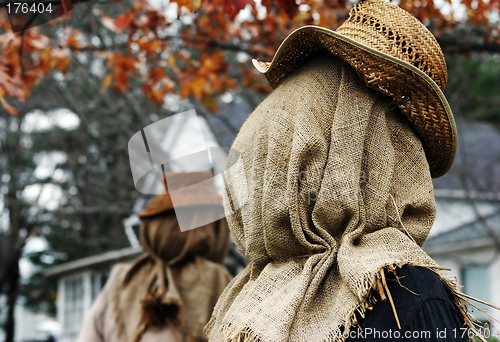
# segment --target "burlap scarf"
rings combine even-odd
[[[130,265],[119,267],[113,301],[117,332],[122,342],[139,341],[143,333],[150,327],[162,327],[170,324],[180,329],[190,340],[203,340],[203,327],[209,319],[218,297],[231,278],[225,267],[220,263],[225,256],[229,245],[229,233],[224,219],[186,232],[181,232],[173,210],[152,217],[142,218],[142,224],[140,229],[141,241],[146,253]],[[193,213],[193,221],[199,216],[209,215],[215,211],[197,208]]]
[[[436,209],[429,167],[421,143],[403,116],[386,98],[367,87],[349,65],[326,53],[309,62],[282,82],[245,122],[232,147],[241,153],[245,172],[234,172],[237,168],[228,169],[227,179],[228,191],[223,198],[226,212],[234,210],[230,193],[244,193],[241,188],[247,186],[248,202],[227,220],[238,248],[252,262],[228,286],[220,297],[206,330],[210,341],[343,341],[346,337],[338,332],[347,331],[356,323],[356,312],[363,316],[366,309],[373,305],[373,290],[385,267],[416,265],[430,268],[439,273],[454,303],[462,310],[459,299],[454,296],[455,286],[440,271],[435,262],[421,249],[432,227]],[[232,155],[228,163],[234,163],[238,155]]]

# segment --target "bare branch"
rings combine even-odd
[[[496,53],[500,52],[500,43],[490,42],[461,41],[460,39],[452,39],[448,38],[446,39],[438,39],[438,42],[441,46],[444,52],[451,53],[481,52],[485,52]]]
[[[106,207],[100,206],[96,207],[87,207],[75,209],[67,208],[63,209],[59,209],[59,212],[65,214],[99,214],[104,213],[111,214],[130,215],[133,211],[129,208],[116,207],[108,206]]]
[[[157,38],[160,41],[168,41],[178,39],[186,43],[201,45],[208,48],[218,48],[225,51],[242,52],[246,53],[252,56],[258,55],[258,50],[264,48],[264,46],[260,46],[256,44],[240,43],[242,44],[234,44],[217,41],[209,38],[205,39],[200,39],[186,36],[174,35]],[[71,50],[80,52],[87,51],[112,51],[116,48],[127,48],[128,42],[123,43],[110,45],[105,45],[98,47],[94,45],[88,45],[76,47],[72,46],[58,45],[59,48],[66,48]]]

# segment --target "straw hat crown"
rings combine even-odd
[[[416,67],[426,73],[443,91],[447,82],[447,70],[444,56],[438,42],[429,30],[417,19],[408,12],[384,0],[372,1],[358,2],[350,12],[349,17],[336,31],[336,32],[382,52],[400,59]]]

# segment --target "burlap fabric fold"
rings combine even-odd
[[[150,327],[162,327],[171,324],[183,331],[189,341],[203,341],[203,327],[209,319],[218,297],[232,277],[221,263],[227,252],[229,244],[229,235],[225,219],[185,232],[181,232],[173,210],[156,216],[143,218],[140,230],[141,242],[146,252],[132,264],[118,266],[116,287],[113,300],[114,313],[118,335],[122,341],[139,341],[143,333]],[[193,213],[193,221],[199,216],[206,217],[214,212],[210,207],[205,210],[198,208]]]
[[[323,54],[306,64],[286,79],[260,104],[243,125],[233,145],[241,154],[245,172],[233,172],[238,168],[229,168],[227,176],[228,191],[223,198],[226,212],[233,211],[231,193],[242,193],[243,186],[248,188],[248,202],[227,219],[237,247],[251,262],[225,289],[219,300],[206,330],[210,341],[344,341],[343,331],[348,331],[356,322],[356,311],[363,316],[367,308],[373,305],[373,289],[384,268],[399,265],[416,265],[430,268],[439,273],[454,303],[463,311],[459,300],[454,296],[455,286],[440,271],[438,266],[422,249],[434,221],[436,209],[429,167],[420,141],[400,111],[387,99],[367,87],[349,65],[329,54]],[[234,163],[238,155],[231,155],[228,163]]]

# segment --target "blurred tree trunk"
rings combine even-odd
[[[28,236],[33,228],[28,226],[23,218],[22,212],[25,205],[21,197],[19,176],[20,177],[22,166],[23,152],[20,148],[20,123],[22,122],[23,114],[18,117],[7,116],[7,126],[5,130],[5,139],[2,143],[3,157],[3,165],[9,174],[8,189],[5,199],[5,207],[7,210],[9,218],[8,222],[9,226],[7,232],[3,232],[0,236],[0,243],[3,247],[0,257],[1,262],[0,271],[0,287],[4,287],[7,298],[7,315],[5,323],[6,342],[10,342],[14,341],[15,326],[15,310],[17,299],[20,273],[19,268],[19,260],[22,254],[22,249]],[[3,214],[6,214],[5,209]]]
[[[8,287],[7,294],[7,303],[8,311],[6,320],[5,325],[5,331],[6,337],[5,342],[13,342],[15,335],[15,313],[18,291],[20,273],[19,270],[19,259],[21,254],[19,249],[16,256],[11,264],[8,271],[6,275]]]

